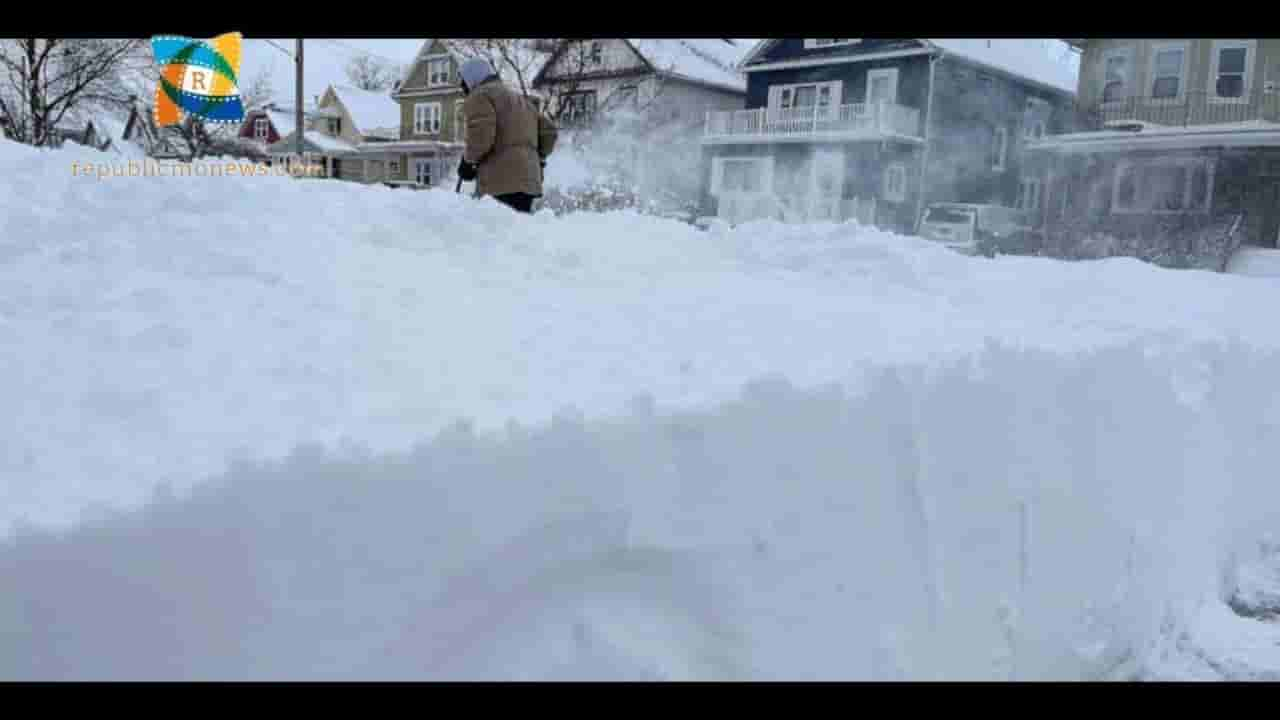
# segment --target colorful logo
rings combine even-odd
[[[158,36],[152,38],[153,55],[162,70],[157,88],[154,114],[157,125],[161,127],[179,124],[186,115],[217,123],[237,123],[243,121],[244,111],[238,87],[242,35],[238,32],[223,34],[207,41],[177,36]]]

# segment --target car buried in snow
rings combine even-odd
[[[964,254],[992,256],[998,253],[1022,254],[1035,251],[1037,233],[1029,213],[1013,208],[987,204],[955,203],[933,203],[927,207],[918,225],[917,233],[920,237],[937,242]]]

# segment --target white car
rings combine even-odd
[[[1019,243],[1025,243],[1025,237],[1034,235],[1035,231],[1029,214],[1018,209],[986,204],[952,203],[935,203],[928,206],[919,223],[916,233],[921,237],[938,242],[965,254],[993,255],[997,250],[1006,250],[1003,241],[1020,238]]]

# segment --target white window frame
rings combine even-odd
[[[258,140],[266,140],[269,136],[269,126],[268,119],[262,116],[255,118],[254,125],[254,138]]]
[[[724,156],[713,158],[712,165],[711,192],[717,196],[726,192],[744,192],[739,190],[727,190],[723,187],[724,165],[730,162],[747,162],[755,164],[759,167],[760,175],[760,186],[758,190],[750,192],[768,193],[772,191],[773,169],[773,156]]]
[[[1006,127],[1002,126],[997,126],[994,131],[992,141],[993,147],[988,150],[993,150],[998,141],[999,152],[996,161],[990,165],[990,170],[998,172],[1002,172],[1007,169],[1008,157],[1008,131]]]
[[[461,142],[465,141],[465,132],[466,128],[465,115],[463,111],[464,100],[456,100],[454,107],[454,138],[455,142]]]
[[[799,89],[810,87],[815,89],[815,107],[838,108],[842,103],[842,81],[837,80],[824,82],[810,82],[776,85],[769,87],[769,107],[774,110],[789,109],[797,107],[794,102]],[[817,102],[822,96],[822,88],[828,88],[829,105],[823,106]],[[790,104],[785,106],[782,103],[783,94],[789,92]]]
[[[1251,101],[1257,52],[1257,41],[1252,39],[1244,40],[1214,40],[1211,52],[1208,82],[1208,97],[1210,103],[1234,103],[1247,104]],[[1238,97],[1219,97],[1217,91],[1218,75],[1221,49],[1242,48],[1246,49],[1245,64],[1242,82],[1242,95]]]
[[[834,47],[847,46],[860,43],[862,39],[804,39],[804,49],[816,49]]]
[[[892,162],[885,168],[883,182],[883,197],[887,202],[900,203],[905,201],[906,197],[907,176],[906,167],[903,162]]]
[[[1155,42],[1151,44],[1148,67],[1146,100],[1155,104],[1180,104],[1185,100],[1189,75],[1190,58],[1191,54],[1189,41],[1170,41],[1168,42]],[[1157,98],[1154,94],[1156,80],[1157,60],[1159,52],[1173,49],[1182,50],[1182,60],[1178,76],[1178,90],[1175,96],[1168,98]]]
[[[1112,185],[1111,214],[1196,214],[1209,212],[1213,204],[1214,177],[1216,164],[1212,159],[1188,157],[1180,158],[1155,158],[1147,160],[1121,160],[1116,165]],[[1180,166],[1186,168],[1186,178],[1183,190],[1183,207],[1179,209],[1159,209],[1140,206],[1122,206],[1120,202],[1120,181],[1124,173],[1131,168],[1141,170],[1160,166]],[[1203,207],[1194,208],[1190,207],[1193,174],[1196,168],[1202,166],[1206,169],[1206,189]],[[1137,181],[1139,195],[1144,184],[1140,175]]]
[[[435,172],[436,158],[429,156],[425,157],[416,157],[412,159],[413,174],[412,179],[416,184],[430,187],[435,179]],[[426,182],[423,182],[423,169],[426,168]]]
[[[589,64],[593,66],[604,65],[604,44],[600,41],[591,41],[588,46],[587,55]]]
[[[452,70],[450,62],[450,57],[447,55],[435,55],[424,58],[427,74],[427,87],[431,88],[446,87],[452,84]],[[437,81],[437,70],[436,68],[438,64],[444,64],[443,79]]]
[[[1099,74],[1098,97],[1099,104],[1106,106],[1123,102],[1135,96],[1137,76],[1135,64],[1136,52],[1134,46],[1123,46],[1109,49],[1103,52],[1100,57],[1098,73]],[[1127,59],[1127,75],[1124,89],[1125,93],[1120,99],[1109,102],[1105,100],[1105,95],[1107,78],[1106,71],[1108,60],[1112,58],[1121,56]]]
[[[414,111],[413,122],[414,134],[423,135],[439,134],[441,122],[442,104],[438,102],[420,102],[414,104]]]
[[[1019,192],[1015,207],[1021,210],[1040,210],[1043,197],[1043,181],[1038,177],[1024,176],[1019,184]]]
[[[864,102],[869,108],[871,103],[871,94],[874,78],[881,77],[889,77],[891,81],[890,85],[891,89],[889,104],[897,104],[898,100],[899,76],[899,72],[898,68],[881,68],[868,70],[866,74],[864,100]]]

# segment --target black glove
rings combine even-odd
[[[473,181],[477,176],[477,166],[462,159],[460,162],[457,173],[459,178],[465,181]]]

